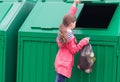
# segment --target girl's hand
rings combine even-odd
[[[73,6],[76,7],[76,5],[80,3],[80,0],[74,0]]]
[[[87,43],[89,43],[90,37],[86,37],[81,40],[86,40]]]
[[[74,0],[74,4],[76,5],[80,3],[80,0]]]

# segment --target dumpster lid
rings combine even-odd
[[[31,13],[32,14],[28,16],[30,16],[27,21],[30,21],[28,22],[29,24],[28,23],[29,27],[31,23],[31,28],[34,29],[49,29],[47,30],[52,29],[58,29],[60,24],[62,23],[62,19],[65,14],[67,14],[72,4],[73,3],[58,2],[42,2],[40,3],[40,2],[36,4],[36,5]]]
[[[7,3],[3,4],[5,3],[0,3],[0,24],[1,22],[9,11],[13,4],[12,3],[6,4]]]

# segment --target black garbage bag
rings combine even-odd
[[[87,44],[89,45],[84,46],[82,50],[81,51],[79,58],[78,64],[77,67],[81,70],[87,73],[90,73],[91,72],[94,65],[94,63],[96,59],[94,55],[94,54],[91,44]]]

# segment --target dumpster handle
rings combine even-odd
[[[31,27],[31,29],[37,29],[48,30],[53,30],[55,28],[51,27],[47,28],[48,27]]]

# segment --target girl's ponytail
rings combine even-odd
[[[59,40],[62,44],[63,46],[67,41],[67,34],[66,36],[67,32],[66,28],[62,23],[59,28],[59,31],[58,36]]]
[[[59,40],[62,44],[63,46],[67,41],[67,29],[71,23],[75,22],[76,20],[75,16],[70,14],[66,14],[63,19],[62,23],[59,28],[59,31],[58,36]]]

